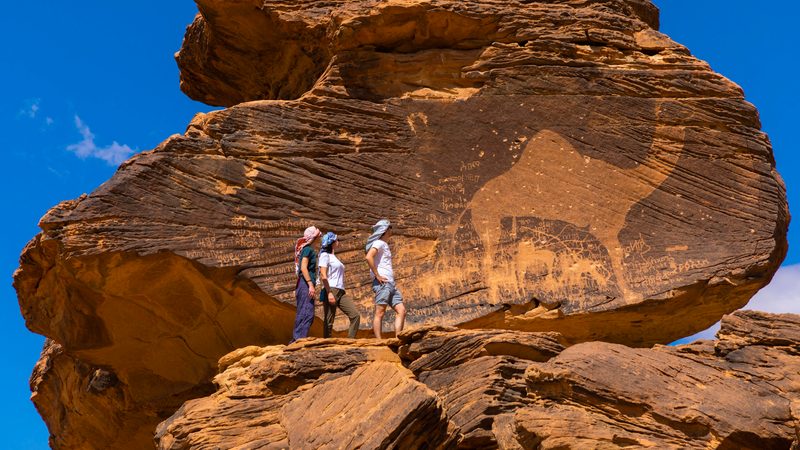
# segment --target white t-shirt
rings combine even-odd
[[[394,282],[392,262],[392,255],[387,243],[379,239],[374,241],[371,248],[375,248],[377,251],[375,259],[378,273],[390,282]],[[370,272],[374,278],[375,277],[374,273]]]
[[[320,254],[318,264],[320,268],[325,267],[327,268],[327,276],[329,284],[332,288],[345,289],[344,278],[344,274],[345,268],[343,263],[333,254],[325,252]]]

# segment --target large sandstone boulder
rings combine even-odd
[[[530,365],[525,375],[529,393],[535,398],[532,404],[515,412],[512,422],[520,435],[535,435],[540,448],[558,448],[565,444],[574,448],[587,448],[601,442],[650,448],[786,449],[800,446],[800,367],[798,331],[800,327],[800,315],[775,315],[746,311],[724,317],[718,341],[701,341],[681,347],[658,347],[654,349],[634,349],[610,343],[585,343],[571,347],[547,363]],[[738,338],[754,328],[763,331],[744,339]]]
[[[800,343],[797,339],[800,315],[773,315],[747,311],[724,317],[719,341],[702,341],[679,347],[633,348],[611,343],[582,343],[558,352],[558,335],[547,333],[471,331],[443,328],[421,329],[401,334],[399,342],[307,340],[288,346],[242,349],[223,358],[216,394],[189,402],[157,428],[157,448],[174,450],[197,448],[421,448],[420,442],[400,441],[401,430],[424,430],[425,448],[580,449],[590,448],[719,449],[787,449],[800,443]],[[755,327],[762,331],[744,340],[737,338]]]
[[[60,345],[47,339],[41,357],[34,369],[31,379],[32,401],[52,432],[49,443],[52,448],[76,449],[97,448],[99,443],[106,443],[107,448],[125,448],[130,441],[145,442],[150,438],[153,419],[159,416],[158,411],[148,410],[134,403],[118,379],[113,373],[78,360],[66,353]],[[195,395],[207,395],[214,390],[197,391]],[[178,409],[180,403],[172,405]]]
[[[195,397],[215,374],[217,358],[238,347],[288,342],[292,328],[294,284],[292,242],[311,223],[342,236],[340,256],[348,266],[348,288],[366,318],[373,302],[362,246],[373,222],[386,216],[396,224],[393,248],[399,283],[410,310],[407,324],[560,332],[566,344],[600,339],[639,347],[664,343],[703,329],[742,305],[770,279],[785,254],[788,217],[785,193],[755,108],[744,100],[742,90],[657,30],[657,9],[646,0],[568,1],[253,1],[203,0],[178,56],[182,89],[195,99],[231,108],[195,117],[184,132],[123,164],[113,178],[89,195],[57,205],[40,221],[41,232],[25,249],[14,281],[28,328],[54,340],[64,357],[53,358],[52,374],[108,372],[116,378],[127,417],[145,417],[130,435],[145,436],[182,401]],[[83,442],[85,432],[73,421],[44,415],[56,442]],[[106,436],[89,435],[86,446],[105,447]],[[64,389],[79,389],[87,375],[76,376]]]
[[[415,379],[412,372],[405,368],[397,354],[379,342],[341,342],[327,340],[321,343],[301,342],[288,347],[280,346],[263,348],[251,347],[234,352],[221,361],[224,371],[214,379],[221,389],[209,397],[189,401],[169,419],[159,426],[156,435],[159,449],[226,448],[420,448],[427,443],[429,448],[447,447],[458,437],[444,414],[442,403],[434,392]]]

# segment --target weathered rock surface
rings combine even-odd
[[[81,430],[81,433],[53,433],[49,442],[52,448],[67,448],[71,449],[94,448],[98,442],[105,442],[109,448],[125,447],[128,441],[146,442],[152,434],[152,422],[160,415],[155,411],[139,407],[130,412],[131,400],[115,375],[111,372],[89,365],[66,354],[59,344],[47,339],[42,354],[31,377],[32,400],[40,414],[47,419],[50,430]],[[214,390],[199,391],[195,395],[206,395]],[[177,409],[179,402],[173,405]]]
[[[215,448],[420,448],[423,441],[402,441],[385,437],[402,429],[426,430],[418,436],[431,448],[656,448],[787,449],[800,443],[800,360],[800,316],[767,314],[748,311],[725,317],[719,341],[700,341],[680,347],[633,348],[611,343],[583,343],[568,348],[551,358],[558,335],[516,332],[471,331],[435,328],[403,333],[398,341],[306,340],[289,347],[248,348],[228,355],[216,380],[219,390],[212,396],[188,402],[177,413],[159,426],[157,441],[161,449]],[[745,341],[730,337],[761,329]],[[439,361],[438,365],[425,364],[409,371],[420,360]]]
[[[220,106],[270,98],[288,101],[248,103],[195,123],[189,134],[210,138],[225,156],[250,161],[268,159],[269,181],[244,164],[253,177],[239,183],[258,204],[344,231],[357,240],[350,262],[358,262],[365,228],[380,216],[398,218],[403,240],[395,243],[406,290],[415,301],[411,323],[440,323],[533,330],[557,329],[573,341],[600,339],[643,345],[667,341],[702,329],[743,304],[771,276],[785,252],[787,213],[783,189],[754,108],[742,100],[742,91],[657,30],[657,9],[647,1],[451,2],[234,2],[205,0],[177,58],[182,70],[182,88],[192,97]],[[340,199],[293,197],[260,201],[258,193],[288,186],[298,177],[322,191],[343,192]],[[367,310],[370,295],[364,265],[360,264],[358,297]],[[652,320],[677,311],[681,320]],[[264,273],[252,268],[258,280]]]
[[[396,239],[392,242],[398,281],[408,304],[410,326],[434,325],[560,332],[565,343],[599,340],[642,346],[667,342],[703,329],[742,305],[770,279],[785,254],[788,217],[784,188],[754,107],[744,100],[742,90],[657,30],[657,9],[646,0],[567,1],[261,1],[202,0],[177,59],[182,71],[182,89],[194,98],[231,108],[195,117],[184,134],[172,136],[154,150],[135,156],[93,194],[55,206],[40,222],[41,232],[24,250],[15,283],[27,327],[56,341],[65,357],[61,372],[77,362],[115,374],[130,417],[140,415],[142,430],[152,427],[213,378],[217,359],[235,348],[288,342],[292,327],[294,275],[290,242],[310,224],[335,231],[343,238],[339,256],[348,266],[348,289],[366,317],[373,302],[362,245],[372,223],[383,216],[395,221]],[[71,420],[45,416],[55,441],[103,447],[105,436],[88,436]],[[497,374],[517,370],[505,360],[488,363]],[[71,394],[53,392],[54,398],[72,398]]]
[[[321,342],[304,340],[288,347],[280,346],[262,348],[252,347],[225,357],[227,368],[214,380],[221,388],[211,397],[189,401],[174,415],[158,427],[156,439],[160,449],[217,448],[405,448],[441,448],[449,446],[457,437],[444,414],[443,406],[437,395],[423,384],[415,380],[412,372],[402,366],[400,358],[382,342],[328,340]]]
[[[599,443],[655,448],[787,448],[800,444],[800,342],[797,332],[800,327],[800,315],[772,315],[748,311],[724,317],[719,341],[701,341],[681,347],[659,347],[650,350],[634,349],[608,343],[584,343],[569,348],[547,363],[531,365],[525,374],[529,392],[534,396],[533,405],[515,412],[514,425],[525,434],[534,434],[540,448],[556,448],[565,443],[579,448],[595,446]],[[761,330],[743,339],[738,337],[755,329]]]
[[[32,378],[33,400],[49,427],[53,448],[81,448],[106,448],[113,441],[116,448],[140,449],[150,444],[155,426],[188,399],[209,393],[219,357],[232,349],[262,341],[271,342],[283,340],[294,314],[288,306],[275,302],[272,308],[264,308],[265,296],[254,286],[230,275],[223,276],[224,283],[204,267],[173,255],[161,254],[132,258],[115,252],[93,259],[69,258],[57,261],[54,266],[41,265],[41,285],[29,287],[36,291],[37,301],[23,306],[23,314],[38,319],[27,323],[32,330],[48,335],[57,330],[58,342],[50,345],[58,352],[46,348]],[[98,368],[108,370],[119,381],[114,390],[96,395],[85,392],[92,372]],[[44,254],[55,250],[57,241],[49,240],[38,247]],[[32,279],[21,281],[18,277],[15,285],[22,291]],[[94,431],[105,422],[109,428],[103,432]],[[31,245],[39,245],[38,237]]]
[[[187,402],[178,412],[159,426],[156,438],[159,448],[167,449],[289,446],[293,448],[422,448],[453,448],[460,442],[493,442],[490,431],[493,416],[514,406],[510,399],[524,395],[526,362],[545,361],[563,349],[556,333],[527,333],[433,327],[402,334],[399,340],[306,339],[288,346],[250,347],[233,352],[220,361],[220,374],[214,380],[220,389],[212,396]],[[446,386],[459,371],[472,376],[475,384]],[[511,379],[512,386],[505,386],[504,376]]]
[[[646,27],[658,30],[658,9],[647,0],[631,0],[575,2],[564,1],[518,2],[465,1],[461,2],[339,0],[265,1],[198,0],[200,13],[187,31],[183,47],[176,57],[181,70],[181,89],[191,97],[212,105],[230,106],[247,101],[266,99],[296,99],[311,89],[326,70],[334,57],[346,51],[367,48],[386,52],[409,53],[425,49],[446,48],[465,50],[488,47],[497,42],[516,43],[524,39],[542,39],[576,41],[600,45],[612,42],[634,48],[630,42],[633,32]],[[655,36],[650,39],[638,38],[648,50],[663,50],[665,38],[645,30],[644,36]],[[645,23],[633,24],[633,18]],[[418,66],[413,70],[426,70]]]

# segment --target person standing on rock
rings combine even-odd
[[[396,288],[393,274],[392,255],[388,244],[386,240],[391,237],[392,229],[389,220],[383,219],[372,226],[373,232],[368,239],[366,246],[366,260],[371,270],[373,277],[372,287],[375,294],[375,311],[373,321],[373,329],[376,338],[381,339],[382,323],[387,306],[391,306],[395,313],[395,333],[399,334],[403,330],[406,313],[401,292]]]
[[[315,288],[317,273],[317,255],[315,249],[319,248],[321,232],[315,226],[310,226],[305,231],[303,237],[297,240],[295,247],[295,270],[298,277],[295,291],[297,307],[292,342],[307,336],[314,317],[314,304],[316,296]]]
[[[320,277],[323,287],[320,297],[324,311],[324,327],[323,336],[328,339],[331,335],[337,307],[343,311],[349,320],[348,338],[355,339],[360,323],[360,316],[357,308],[351,297],[346,295],[344,279],[345,265],[335,256],[335,251],[339,244],[337,235],[330,231],[323,236],[319,259]]]

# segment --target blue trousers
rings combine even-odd
[[[305,280],[299,280],[295,293],[296,297],[296,315],[293,333],[292,342],[307,336],[314,319],[314,300],[309,294],[309,287]]]

